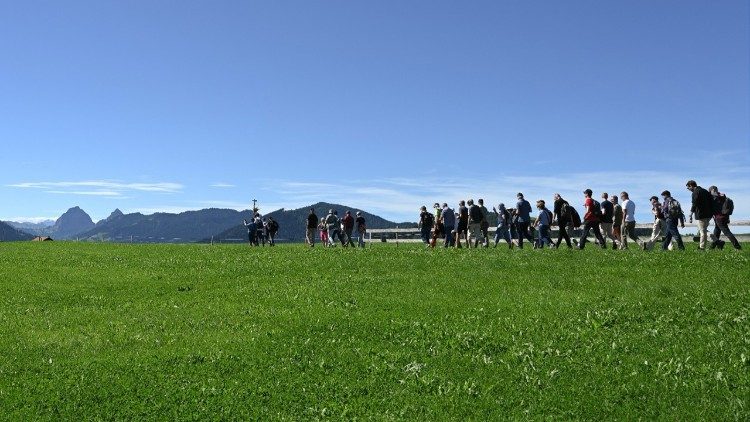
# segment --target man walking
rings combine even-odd
[[[613,205],[613,233],[614,237],[618,240],[618,244],[613,244],[613,249],[616,249],[622,245],[622,234],[623,214],[623,210],[618,202],[618,198],[615,194],[614,196],[610,197],[610,201]]]
[[[550,231],[553,215],[546,207],[544,200],[541,199],[536,202],[536,206],[539,211],[539,215],[535,221],[534,226],[538,228],[538,239],[535,245],[535,249],[539,248],[543,248],[552,244],[550,236]]]
[[[602,249],[606,248],[605,242],[599,228],[601,213],[600,205],[596,204],[592,197],[593,193],[591,189],[587,189],[583,192],[585,197],[584,204],[585,208],[583,232],[582,236],[579,241],[578,249],[582,250],[584,249],[588,234],[592,230]]]
[[[273,218],[274,217],[268,217],[267,228],[268,237],[269,245],[271,246],[275,246],[275,238],[277,233],[279,229],[279,225],[278,224]]]
[[[453,209],[450,208],[447,203],[443,203],[442,206],[440,218],[443,227],[442,229],[444,233],[445,237],[444,242],[444,247],[453,247],[454,245],[453,231],[455,230],[455,226],[456,220],[455,215]]]
[[[327,227],[329,247],[334,247],[336,241],[335,239],[339,237],[340,229],[339,219],[336,210],[330,209],[328,214],[325,218],[325,223]]]
[[[458,219],[456,229],[456,238],[455,240],[456,248],[461,248],[461,238],[463,237],[466,242],[468,248],[469,247],[468,234],[468,230],[469,216],[468,209],[464,200],[459,201],[458,214]]]
[[[621,249],[628,249],[627,243],[629,238],[636,242],[640,247],[640,240],[636,233],[635,207],[635,203],[629,199],[629,194],[626,192],[621,192],[620,197],[622,200],[623,217],[622,236],[622,240]]]
[[[529,232],[530,220],[530,214],[532,210],[530,203],[524,199],[524,195],[520,191],[517,195],[518,201],[516,205],[517,225],[519,248],[523,249],[523,241],[525,237],[528,240],[533,244],[534,240]]]
[[[708,191],[701,187],[693,180],[689,180],[686,184],[687,189],[692,192],[692,204],[689,222],[693,223],[693,217],[695,217],[700,236],[699,250],[705,250],[708,237],[708,226],[713,215],[713,201],[711,195]]]
[[[500,240],[503,239],[507,242],[509,249],[513,249],[513,245],[510,232],[510,226],[511,214],[505,207],[503,203],[500,203],[497,208],[493,207],[493,211],[497,214],[497,226],[494,241],[494,247],[496,248]]]
[[[426,206],[421,206],[420,211],[419,227],[420,229],[421,237],[421,241],[429,247],[431,235],[431,231],[433,224],[433,214],[427,211]]]
[[[601,215],[600,226],[605,242],[607,238],[611,239],[613,243],[613,248],[616,248],[617,240],[613,233],[614,207],[612,203],[608,199],[608,193],[605,192],[600,195],[602,200],[600,204],[601,210]],[[606,247],[606,242],[604,246]]]
[[[318,223],[318,218],[313,208],[310,208],[309,214],[307,218],[306,231],[306,244],[311,247],[314,247],[315,241],[315,231],[317,227]]]
[[[473,247],[477,248],[480,242],[484,243],[481,227],[481,224],[483,220],[483,215],[479,206],[474,203],[473,199],[468,199],[469,212],[468,243],[469,247],[471,247],[471,243],[473,238]]]
[[[569,203],[563,199],[559,193],[554,193],[553,214],[553,219],[558,226],[558,238],[555,245],[558,249],[563,239],[566,241],[568,248],[572,248],[571,241],[568,231],[572,224],[570,212]]]
[[[712,241],[711,248],[719,247],[722,250],[725,242],[719,239],[722,233],[728,238],[736,250],[741,250],[741,245],[729,229],[730,217],[734,208],[733,201],[718,191],[717,186],[710,186],[709,191],[713,199],[713,210],[715,226],[712,235]]]
[[[350,246],[353,247],[355,246],[352,240],[352,235],[354,227],[354,219],[352,215],[351,216],[351,211],[347,210],[343,219],[342,220],[342,224],[344,235],[343,246],[346,247]]]
[[[248,221],[243,219],[243,223],[246,228],[247,228],[248,232],[248,240],[251,246],[253,245],[257,246],[257,240],[256,236],[257,228],[254,218],[249,223]]]
[[[652,213],[654,216],[654,222],[652,232],[651,239],[643,244],[644,249],[649,249],[653,247],[653,245],[662,234],[662,232],[666,232],[665,225],[666,224],[662,209],[662,205],[659,201],[658,196],[653,196],[650,198],[650,202],[652,205]]]
[[[485,207],[483,199],[479,198],[478,201],[479,207],[482,213],[483,218],[480,227],[484,241],[484,246],[486,249],[489,245],[489,236],[488,238],[489,230],[489,210]]]
[[[671,194],[667,189],[661,193],[663,198],[662,213],[665,218],[665,237],[662,243],[662,250],[667,250],[672,239],[676,240],[679,250],[685,250],[682,238],[678,228],[678,222],[683,229],[684,227],[684,215],[680,203],[671,197]]]
[[[357,228],[358,234],[358,243],[359,247],[363,248],[365,247],[366,225],[366,220],[362,215],[361,211],[356,212],[357,218],[356,216],[355,223]]]

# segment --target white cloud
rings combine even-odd
[[[38,189],[43,190],[47,193],[58,194],[81,195],[124,198],[126,192],[179,193],[185,187],[181,184],[169,182],[149,183],[126,183],[114,181],[90,180],[91,181],[57,182],[26,182],[7,185],[5,186],[23,189]]]
[[[8,221],[20,223],[31,223],[36,224],[50,221],[54,222],[58,217],[9,217],[5,218],[0,218],[0,221]]]
[[[217,182],[218,183],[211,184],[210,187],[219,188],[233,188],[237,186],[229,183]]]

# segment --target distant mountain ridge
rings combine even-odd
[[[34,236],[28,233],[24,232],[19,229],[15,228],[8,224],[4,222],[0,222],[0,241],[16,241],[31,240]]]
[[[51,228],[54,224],[56,220],[47,220],[36,223],[28,222],[5,221],[5,223],[14,228],[33,235],[38,236],[45,236],[49,234]]]

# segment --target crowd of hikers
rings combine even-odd
[[[600,195],[601,201],[594,199],[592,189],[583,190],[583,216],[558,193],[554,194],[550,208],[542,198],[535,202],[536,214],[534,218],[532,204],[519,192],[515,206],[511,208],[502,203],[492,207],[492,214],[486,206],[483,199],[459,201],[456,211],[446,203],[433,205],[434,211],[428,211],[426,206],[421,206],[418,224],[422,241],[429,247],[435,247],[440,243],[445,247],[496,247],[502,241],[510,248],[523,248],[525,240],[536,248],[559,248],[564,240],[568,248],[584,249],[590,233],[594,236],[594,243],[605,250],[609,239],[612,249],[628,249],[629,240],[644,250],[653,249],[658,242],[662,249],[685,249],[679,228],[684,228],[686,218],[692,223],[695,218],[699,233],[699,249],[704,250],[708,247],[723,249],[726,241],[721,240],[722,233],[736,250],[742,247],[729,228],[730,220],[734,207],[733,201],[712,185],[707,191],[691,179],[685,185],[692,194],[692,203],[687,217],[679,201],[667,190],[650,198],[653,227],[650,239],[642,239],[636,234],[635,204],[626,192],[611,196],[605,192]],[[343,247],[365,247],[366,221],[361,212],[346,211],[341,217],[336,210],[330,209],[327,215],[319,218],[311,207],[306,222],[306,245],[315,246],[317,233],[323,247],[333,247],[339,244]],[[256,212],[252,221],[244,221],[251,245],[274,245],[279,226],[272,217],[264,218]],[[492,218],[496,227],[494,238],[490,239],[489,230]],[[581,229],[580,239],[572,239],[574,229]],[[554,226],[558,227],[556,240],[552,240],[551,231]],[[714,224],[713,234],[708,234],[708,226],[713,218]],[[357,245],[353,240],[356,229]]]
[[[559,248],[564,239],[568,248],[584,249],[591,232],[600,248],[607,248],[608,238],[613,249],[627,249],[629,239],[643,249],[652,249],[662,236],[661,249],[685,249],[679,227],[684,227],[686,217],[681,205],[667,189],[663,191],[660,198],[654,195],[649,199],[654,220],[652,234],[648,240],[641,240],[636,232],[635,205],[627,192],[621,192],[619,196],[602,193],[599,201],[593,198],[592,189],[585,189],[583,193],[583,218],[575,208],[559,194],[554,194],[551,210],[543,198],[535,201],[536,217],[532,218],[533,209],[522,193],[518,193],[515,207],[509,208],[502,203],[493,208],[494,217],[485,205],[483,199],[460,201],[456,210],[449,207],[447,203],[435,203],[431,213],[425,205],[420,208],[419,223],[422,241],[433,248],[440,242],[446,247],[489,247],[492,242],[494,248],[503,240],[509,248],[523,248],[525,240],[532,243],[534,248]],[[734,207],[733,201],[712,185],[707,191],[691,179],[685,186],[692,192],[692,203],[689,213],[690,223],[695,219],[699,230],[699,248],[703,251],[706,247],[723,249],[725,242],[719,238],[724,234],[736,250],[742,247],[729,229],[730,219]],[[495,218],[496,229],[493,241],[489,237],[490,218]],[[581,238],[571,240],[573,228],[581,228]],[[551,237],[551,229],[554,225],[559,228],[556,242]],[[714,222],[714,229],[709,241],[708,227],[712,218]]]

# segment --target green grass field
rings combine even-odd
[[[376,245],[365,250],[309,248],[298,245],[253,249],[243,245],[135,245],[31,242],[0,244],[0,418],[12,420],[58,419],[467,419],[530,418],[747,420],[750,416],[750,250],[697,252],[691,243],[687,252],[530,250],[425,250],[419,245]]]

